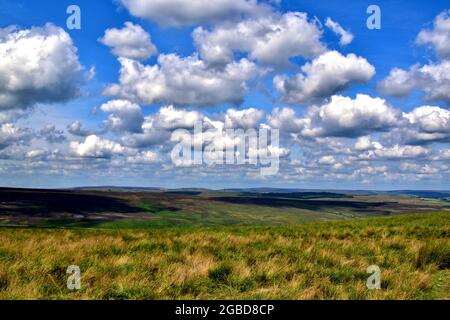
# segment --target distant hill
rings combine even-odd
[[[238,193],[255,194],[259,195],[263,194],[267,197],[303,198],[341,198],[358,195],[380,195],[411,196],[423,198],[442,199],[450,199],[450,191],[432,190],[400,190],[384,191],[362,190],[348,190],[326,189],[277,188],[264,187],[258,188],[229,188],[220,190],[216,190],[204,188],[174,188],[176,189],[153,187],[133,187],[111,186],[92,186],[90,187],[81,187],[69,188],[68,190],[102,191],[121,192],[166,192],[174,194],[197,195],[203,192],[211,192]]]
[[[111,186],[94,186],[90,187],[76,187],[67,189],[65,190],[70,190],[91,191],[105,191],[124,192],[157,192],[166,191],[166,189],[155,187],[131,187]]]
[[[418,190],[414,191],[408,190],[404,190],[402,191],[391,191],[387,192],[388,194],[399,195],[404,195],[420,197],[425,198],[447,199],[449,199],[450,197],[450,191],[420,191]]]
[[[296,224],[315,221],[349,219],[410,213],[425,213],[450,210],[450,202],[445,197],[447,193],[438,191],[416,192],[412,195],[402,191],[364,194],[348,192],[339,192],[313,191],[303,192],[281,189],[272,189],[280,192],[216,191],[204,189],[186,189],[168,190],[157,188],[103,187],[49,190],[23,189],[0,189],[0,225],[57,226],[67,227],[128,228],[188,226],[227,226]],[[435,197],[432,201],[424,196]]]

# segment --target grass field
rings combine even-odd
[[[200,227],[245,226],[264,226],[287,225],[336,220],[343,220],[416,213],[426,213],[446,210],[450,212],[450,201],[440,198],[421,198],[414,196],[382,194],[359,194],[319,192],[266,193],[205,191],[156,192],[141,192],[118,190],[46,190],[0,189],[0,225],[60,227],[119,228],[158,228],[191,226]],[[450,192],[444,195],[450,197]]]
[[[0,299],[450,299],[450,212],[446,212],[331,222],[318,222],[292,226],[200,227],[143,228],[139,229],[109,229],[0,227]],[[81,291],[69,291],[66,287],[66,270],[69,265],[79,265],[82,272]],[[368,290],[366,286],[366,268],[372,264],[381,267],[382,290]]]

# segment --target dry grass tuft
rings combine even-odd
[[[280,227],[253,227],[179,228],[139,230],[37,229],[0,228],[0,299],[443,299],[449,297],[450,261],[450,213],[432,214]],[[68,265],[79,265],[82,271],[82,290],[70,292],[66,287]],[[382,290],[371,290],[366,289],[367,267],[374,264],[382,269]]]

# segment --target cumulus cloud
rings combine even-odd
[[[379,89],[385,94],[398,97],[408,96],[412,91],[416,89],[424,91],[426,101],[443,101],[447,104],[450,104],[450,61],[444,61],[434,64],[430,64],[422,66],[416,65],[407,70],[396,68],[390,71],[390,75],[379,83]]]
[[[376,149],[382,149],[383,147],[379,142],[373,141],[372,140],[370,136],[363,136],[358,138],[354,146],[354,149],[357,151],[366,151]]]
[[[346,30],[338,23],[334,21],[330,18],[327,18],[325,25],[330,29],[336,34],[340,36],[340,40],[339,42],[341,46],[345,46],[351,43],[352,42],[354,37],[352,33]]]
[[[141,127],[142,132],[124,136],[122,140],[125,145],[139,148],[152,146],[158,144],[163,144],[170,139],[171,131],[178,129],[192,129],[197,122],[202,121],[203,115],[196,111],[190,111],[183,109],[179,109],[171,106],[160,107],[159,111],[152,114],[144,118]]]
[[[153,21],[164,26],[179,26],[194,25],[222,21],[228,19],[242,18],[244,16],[253,15],[268,10],[265,5],[258,4],[257,0],[235,0],[231,1],[225,0],[211,0],[207,1],[201,0],[192,0],[188,1],[182,0],[120,0],[123,5],[127,8],[132,15]]]
[[[71,134],[75,136],[85,137],[90,135],[94,134],[94,132],[90,130],[85,129],[80,121],[76,120],[67,126],[67,131]]]
[[[202,58],[210,64],[217,65],[233,62],[235,52],[241,52],[248,53],[249,58],[263,64],[279,67],[285,67],[290,64],[289,58],[299,56],[311,59],[327,50],[320,40],[322,32],[316,22],[308,20],[307,13],[289,12],[283,15],[276,13],[248,19],[237,23],[224,23],[209,31],[201,27],[194,30],[193,35],[196,45]]]
[[[280,147],[270,146],[269,144],[269,146],[261,148],[262,147],[254,148],[252,147],[248,148],[247,152],[247,156],[251,159],[258,159],[279,158],[279,159],[283,158],[287,158],[290,154],[290,150],[286,148]],[[243,144],[246,142],[240,141],[234,141],[235,145],[240,146],[238,145]]]
[[[157,47],[152,43],[150,34],[146,32],[143,28],[130,22],[126,22],[124,27],[122,29],[112,28],[106,30],[104,36],[98,41],[111,48],[112,53],[117,56],[141,61],[146,60],[157,53]]]
[[[145,121],[143,125],[143,129],[146,130],[153,128],[169,130],[173,130],[181,128],[185,129],[189,129],[194,127],[195,123],[201,121],[204,117],[197,111],[187,111],[189,110],[175,108],[174,106],[167,106],[161,107],[158,112],[145,118]]]
[[[30,133],[29,130],[18,128],[13,124],[10,123],[0,124],[0,149],[3,149],[13,144],[14,143],[26,140],[30,137]]]
[[[7,110],[0,110],[0,124],[15,122],[18,119],[26,115],[27,114],[26,110],[18,109],[9,109]]]
[[[318,141],[324,138],[356,138],[361,137],[357,144],[360,150],[367,149],[378,146],[377,143],[372,143],[369,137],[362,137],[374,132],[387,132],[396,127],[402,117],[400,111],[390,106],[384,99],[371,97],[363,94],[359,94],[353,99],[349,97],[336,95],[331,97],[330,101],[322,105],[310,107],[303,117],[299,117],[293,109],[289,108],[275,108],[267,118],[267,123],[270,127],[279,129],[283,132],[290,133],[292,137],[296,140],[301,137]],[[332,144],[336,144],[336,142],[322,141],[325,145]],[[334,152],[343,152],[339,151],[335,148]]]
[[[25,156],[30,159],[38,159],[36,158],[42,159],[48,156],[51,153],[47,150],[43,149],[33,149],[29,151],[28,151]]]
[[[135,155],[127,157],[127,161],[128,163],[137,164],[150,164],[159,162],[159,158],[157,153],[150,151],[144,151],[140,152]]]
[[[322,156],[318,161],[319,164],[324,165],[332,165],[336,164],[336,160],[334,156]]]
[[[372,132],[381,131],[385,131],[396,125],[399,117],[398,111],[388,105],[384,99],[371,97],[363,94],[358,94],[355,99],[342,96],[333,96],[330,102],[320,107],[312,108],[304,121],[305,125],[301,132],[305,136],[316,137],[320,136],[343,137],[358,137]]]
[[[104,121],[104,126],[109,129],[113,131],[120,132],[141,132],[142,128],[142,124],[144,120],[144,117],[140,106],[127,100],[112,100],[100,106],[100,109],[105,112],[111,113],[106,121]]]
[[[229,161],[229,154],[225,155],[225,150],[232,152],[239,165],[250,164],[257,165],[258,157],[262,164],[275,157],[281,158],[285,158],[289,156],[290,150],[280,146],[275,142],[272,144],[266,144],[258,139],[260,132],[257,130],[245,130],[239,125],[235,129],[239,130],[227,130],[225,122],[218,120],[212,120],[205,117],[201,126],[195,127],[195,131],[184,130],[172,132],[170,141],[177,144],[176,148],[172,150],[171,157],[177,167],[186,167],[196,165],[200,163],[191,161],[192,159],[182,156],[180,160],[180,145],[189,148],[193,146],[203,151],[203,158],[208,165],[217,164],[224,164],[225,160]],[[267,133],[272,137],[272,133]]]
[[[387,78],[381,81],[378,86],[381,91],[385,94],[396,97],[403,97],[408,95],[417,85],[417,81],[413,75],[419,67],[415,66],[408,71],[398,68],[393,68]]]
[[[435,63],[426,64],[422,66],[418,64],[411,67],[407,70],[396,68],[392,69],[387,77],[379,83],[379,89],[384,93],[391,96],[400,97],[405,97],[415,90],[422,90],[425,94],[424,99],[427,101],[442,101],[450,106],[450,15],[450,11],[446,11],[437,16],[434,22],[434,28],[431,30],[422,30],[417,37],[417,43],[432,46],[441,60]]]
[[[421,131],[433,133],[433,132],[437,132],[450,133],[450,111],[439,107],[431,106],[423,106],[413,110],[412,112],[408,113],[404,113],[404,117],[408,119],[411,124],[417,125]]]
[[[264,115],[264,111],[253,108],[250,108],[242,110],[237,110],[232,108],[227,110],[225,117],[225,128],[240,128],[245,129],[256,128],[258,124]]]
[[[179,129],[193,130],[196,124],[201,124],[202,128],[206,130],[213,129],[244,129],[257,128],[260,121],[264,116],[264,111],[253,108],[238,110],[233,108],[229,109],[223,114],[215,114],[212,120],[200,112],[177,108],[173,106],[166,106],[160,108],[158,112],[146,116],[142,125],[142,132],[125,136],[122,140],[124,145],[135,147],[147,147],[159,144],[164,146],[169,139],[173,131]]]
[[[66,138],[63,131],[61,130],[56,129],[55,125],[50,124],[46,124],[43,129],[41,129],[39,133],[40,137],[47,141],[47,142],[52,144],[55,143],[60,143],[65,142]]]
[[[421,146],[409,146],[395,145],[395,146],[384,148],[374,150],[362,155],[363,158],[381,158],[394,160],[397,159],[412,159],[422,157],[424,157],[428,155],[430,151],[428,149]]]
[[[426,144],[436,142],[450,142],[450,111],[436,106],[422,106],[415,109],[408,113],[403,113],[403,118],[407,119],[406,124],[390,133],[390,135],[401,139],[402,143],[415,144]]]
[[[43,27],[34,27],[30,29],[19,30],[11,27],[0,30],[0,109],[25,108],[32,106],[37,103],[47,103],[64,102],[79,95],[80,87],[86,80],[87,75],[78,60],[77,51],[69,35],[62,29],[51,24],[47,24]]]
[[[356,84],[365,84],[373,78],[376,70],[367,60],[354,54],[345,55],[328,49],[322,39],[324,28],[328,28],[338,35],[341,47],[350,44],[354,35],[329,17],[323,27],[304,13],[293,12],[281,13],[255,0],[192,0],[120,0],[132,14],[166,26],[194,26],[192,35],[197,52],[185,58],[176,54],[161,54],[155,63],[142,62],[158,53],[151,36],[139,25],[129,22],[116,28],[107,29],[99,41],[109,47],[121,64],[120,77],[116,84],[109,85],[103,93],[112,99],[100,106],[104,122],[97,130],[88,130],[77,120],[65,127],[73,140],[60,150],[53,150],[51,144],[65,141],[64,133],[55,125],[51,124],[35,131],[17,126],[13,122],[27,113],[37,103],[62,102],[77,96],[88,75],[78,60],[77,51],[68,33],[53,25],[23,30],[11,27],[0,30],[0,172],[10,175],[23,159],[22,171],[64,174],[81,170],[94,174],[110,175],[142,173],[142,167],[161,162],[162,168],[157,174],[189,173],[208,178],[233,174],[243,178],[254,168],[197,166],[190,160],[181,160],[176,166],[190,167],[173,171],[173,165],[164,162],[176,142],[171,135],[176,129],[183,129],[185,142],[192,141],[194,145],[215,150],[225,146],[242,147],[236,154],[260,157],[277,156],[281,158],[280,179],[338,182],[345,180],[396,179],[414,176],[418,177],[449,173],[447,144],[450,140],[450,116],[448,110],[435,106],[422,106],[403,113],[393,108],[383,99],[360,95],[353,98],[336,95]],[[448,11],[435,18],[434,27],[419,33],[417,43],[432,47],[437,53],[438,61],[403,69],[394,69],[380,86],[387,93],[403,97],[415,90],[424,90],[426,100],[450,102],[450,61],[448,47]],[[249,92],[252,81],[301,60],[307,62],[294,73],[274,78],[274,84],[285,103],[309,105],[307,109],[279,108],[265,112],[257,107],[244,109],[239,107]],[[228,128],[245,130],[260,127],[281,129],[281,146],[256,149],[245,146],[243,139],[221,131]],[[209,113],[196,107],[220,106],[221,113]],[[145,116],[140,106],[158,106]],[[225,156],[220,152],[211,154],[218,164]],[[198,122],[204,123],[201,135],[193,127]],[[102,158],[98,162],[83,158]],[[438,161],[436,165],[426,164],[432,160]],[[288,141],[289,149],[283,146]]]
[[[421,175],[431,175],[439,173],[441,171],[439,168],[433,167],[428,164],[423,165],[421,164],[413,163],[409,162],[405,162],[400,165],[400,170],[410,173]]]
[[[205,62],[194,56],[183,58],[173,54],[159,56],[157,65],[144,65],[136,61],[124,58],[119,58],[121,65],[119,84],[112,85],[106,88],[103,94],[134,101],[143,105],[164,104],[183,106],[197,106],[202,107],[230,103],[240,104],[248,91],[247,82],[255,77],[260,73],[260,69],[253,63],[245,59],[228,64],[222,68],[210,68]]]
[[[162,145],[170,139],[171,132],[169,130],[165,130],[150,128],[145,130],[141,133],[129,134],[122,137],[121,140],[122,144],[128,147],[137,148],[144,148],[151,147],[157,145]]]
[[[445,149],[443,150],[439,150],[438,154],[435,156],[434,156],[432,160],[439,161],[445,161],[450,160],[450,149]]]
[[[74,141],[70,142],[70,151],[73,156],[85,158],[110,158],[115,155],[122,155],[126,153],[127,149],[119,144],[115,142],[105,139],[103,139],[95,135],[91,135],[86,138],[84,142],[80,142]]]
[[[24,155],[21,158],[25,157],[27,159],[32,161],[30,162],[34,162],[38,165],[40,164],[45,165],[45,161],[52,160],[61,160],[63,156],[63,154],[58,149],[50,150],[46,148],[33,148],[33,149],[26,151]]]
[[[365,83],[369,81],[375,74],[375,68],[365,59],[352,54],[345,56],[336,51],[329,51],[303,66],[302,71],[293,78],[285,76],[278,76],[274,78],[274,83],[276,88],[282,95],[282,100],[291,104],[304,102],[313,100],[324,99],[343,90],[354,84]]]
[[[281,129],[286,132],[293,133],[301,131],[305,127],[307,120],[305,119],[301,119],[297,118],[294,110],[290,108],[276,108],[272,110],[272,114],[268,116],[267,123],[271,128]]]
[[[416,42],[423,45],[428,45],[432,47],[436,52],[438,56],[442,59],[450,59],[450,10],[443,12],[436,17],[433,25],[433,29],[429,30],[423,30],[418,34]]]

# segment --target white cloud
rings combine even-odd
[[[404,146],[397,145],[388,148],[378,149],[373,151],[369,151],[369,155],[373,155],[378,158],[393,159],[399,159],[414,158],[423,157],[429,154],[429,150],[421,146]]]
[[[26,115],[27,114],[26,110],[18,109],[10,109],[6,110],[0,110],[0,124],[2,124],[16,121],[18,119]]]
[[[67,126],[67,131],[71,134],[75,136],[85,137],[91,135],[95,133],[89,130],[85,129],[84,129],[82,124],[80,121],[76,120]]]
[[[264,64],[279,67],[285,67],[290,64],[289,59],[298,56],[311,58],[323,53],[326,49],[320,40],[322,32],[316,22],[308,20],[307,13],[290,12],[282,15],[277,13],[248,19],[237,23],[225,23],[215,27],[211,32],[201,27],[194,30],[193,35],[196,45],[202,58],[209,63],[215,65],[227,64],[234,60],[234,52],[241,52],[248,53],[249,58]]]
[[[223,118],[223,120],[213,120],[208,118],[204,115],[197,111],[192,111],[176,108],[173,106],[160,107],[159,111],[145,117],[142,127],[142,133],[138,133],[124,136],[122,140],[124,145],[135,147],[149,147],[157,144],[164,145],[170,138],[172,131],[179,129],[185,129],[189,130],[193,129],[195,125],[201,123],[205,130],[216,128],[221,130],[228,128],[241,128],[245,129],[256,128],[259,122],[264,115],[264,111],[252,108],[242,110],[228,109],[224,115],[215,115],[216,118]],[[217,139],[211,139],[217,141]]]
[[[43,129],[41,129],[39,133],[40,137],[44,139],[49,143],[53,144],[54,143],[61,143],[65,141],[66,137],[64,136],[64,132],[61,130],[56,129],[55,125],[50,124],[46,124]]]
[[[84,142],[71,141],[70,146],[70,151],[74,156],[86,158],[110,158],[114,155],[122,155],[126,153],[127,149],[119,144],[109,140],[101,138],[95,135],[91,135],[87,137]]]
[[[434,106],[423,106],[415,109],[408,113],[403,113],[403,117],[408,121],[405,125],[390,133],[391,136],[395,136],[401,139],[403,143],[414,144],[424,144],[436,142],[450,142],[450,111]]]
[[[121,142],[126,146],[134,148],[145,148],[150,147],[156,145],[164,145],[170,138],[170,134],[171,134],[169,130],[164,130],[151,128],[147,129],[142,133],[129,134],[122,137]]]
[[[164,106],[166,107],[161,107],[159,111],[144,118],[142,125],[142,132],[124,136],[122,140],[125,145],[133,147],[147,147],[159,144],[163,144],[170,139],[171,131],[182,128],[183,129],[189,129],[193,128],[196,122],[202,121],[203,117],[198,111],[190,111],[183,109],[178,109],[172,106]]]
[[[157,50],[156,46],[152,43],[150,34],[146,32],[143,28],[130,22],[126,22],[124,27],[121,29],[112,28],[105,31],[105,35],[100,40],[103,44],[111,48],[112,53],[117,56],[142,61],[147,59],[156,54]]]
[[[183,58],[173,54],[159,56],[157,65],[144,65],[138,62],[124,58],[119,58],[121,65],[119,84],[108,86],[104,94],[134,101],[143,105],[162,104],[169,104],[185,106],[211,106],[226,103],[240,104],[248,91],[247,82],[257,76],[261,72],[255,64],[245,59],[231,63],[222,68],[209,68],[206,63],[195,56]]]
[[[267,118],[267,123],[270,127],[279,129],[283,132],[290,133],[292,138],[296,140],[301,137],[306,138],[314,138],[314,141],[318,141],[324,138],[340,137],[351,138],[361,137],[357,142],[357,148],[361,150],[377,148],[381,145],[376,142],[372,142],[369,137],[363,137],[373,132],[386,132],[396,127],[401,119],[401,115],[399,111],[390,106],[384,99],[371,97],[363,94],[358,94],[355,99],[337,95],[332,97],[328,103],[318,106],[313,106],[309,108],[307,113],[302,117],[298,117],[293,109],[289,108],[275,108]],[[321,141],[326,144],[336,144],[336,141]]]
[[[450,106],[450,10],[439,14],[434,21],[434,28],[431,30],[422,30],[417,37],[417,43],[432,46],[441,60],[435,63],[431,63],[421,66],[417,64],[411,67],[407,70],[396,68],[392,69],[389,75],[379,83],[379,89],[385,94],[398,97],[404,97],[409,95],[413,90],[422,90],[425,94],[424,101],[443,101]]]
[[[415,88],[425,92],[425,100],[430,101],[443,101],[448,104],[450,104],[450,61],[443,61],[436,64],[430,64],[422,66],[415,65],[406,71],[401,69],[395,68],[390,72],[389,76],[379,83],[379,89],[385,94],[393,96],[401,97],[409,95]]]
[[[179,26],[194,25],[222,21],[226,19],[240,18],[247,15],[256,14],[261,11],[268,10],[264,5],[259,5],[257,0],[210,0],[206,1],[202,0],[192,0],[188,1],[182,0],[120,0],[123,5],[129,10],[132,15],[149,20],[154,21],[163,26]]]
[[[136,104],[126,100],[111,100],[100,107],[101,110],[108,113],[111,113],[106,121],[104,121],[104,125],[111,130],[118,132],[141,132],[144,119],[140,106]]]
[[[30,136],[28,130],[18,128],[13,124],[9,123],[5,123],[0,125],[0,149],[3,149],[14,143],[21,141],[26,138]]]
[[[245,129],[256,128],[259,122],[264,115],[264,111],[253,108],[247,108],[249,109],[240,110],[232,109],[228,109],[225,116],[225,128],[240,128]]]
[[[350,158],[354,160],[356,159],[368,163],[372,160],[395,160],[425,158],[431,154],[430,149],[421,146],[403,145],[397,144],[387,147],[380,144],[375,148],[362,153],[358,153],[357,158]]]
[[[439,107],[433,106],[423,106],[413,110],[412,112],[408,113],[404,113],[403,116],[408,119],[410,123],[414,125],[418,125],[421,131],[428,132],[439,132],[450,133],[450,111]]]
[[[305,125],[305,120],[297,118],[294,110],[290,108],[276,108],[272,110],[272,114],[268,116],[267,122],[270,127],[278,129],[282,129],[284,131],[292,133],[300,131]]]
[[[383,147],[379,142],[373,141],[372,140],[370,136],[363,136],[358,138],[354,146],[354,149],[358,151],[365,151],[375,149],[382,149]]]
[[[318,137],[322,136],[347,137],[358,137],[376,131],[385,131],[397,124],[399,116],[398,111],[389,106],[386,101],[380,98],[374,98],[362,94],[358,94],[355,99],[342,96],[333,96],[330,102],[320,107],[312,108],[307,116],[308,121],[304,121],[305,125],[301,132],[303,136]]]
[[[434,157],[433,158],[432,160],[439,161],[446,160],[450,160],[450,149],[446,149],[442,150],[439,150],[438,154]]]
[[[127,157],[127,162],[135,164],[150,164],[159,162],[159,158],[157,153],[150,151],[143,151],[136,154],[137,155]]]
[[[336,160],[334,156],[324,156],[319,159],[318,163],[322,165],[332,165],[336,164]]]
[[[379,83],[379,89],[384,93],[388,95],[396,97],[400,97],[407,96],[416,86],[416,79],[412,75],[417,69],[417,65],[409,71],[397,68],[393,68],[387,78],[386,78]]]
[[[433,167],[428,164],[423,165],[415,163],[405,162],[400,165],[400,169],[405,172],[414,173],[412,174],[431,175],[436,174],[440,172],[441,171],[439,168]]]
[[[143,125],[143,129],[148,130],[154,128],[158,129],[173,130],[181,128],[188,129],[193,128],[196,122],[202,121],[203,117],[199,112],[195,111],[190,111],[183,109],[178,109],[172,106],[166,106],[161,108],[158,112],[149,116],[145,118],[145,121]]]
[[[360,176],[375,175],[379,176],[388,173],[388,167],[386,166],[369,166],[362,168],[355,171],[356,176]]]
[[[330,18],[327,18],[325,25],[329,28],[336,34],[340,36],[340,42],[339,42],[341,46],[345,46],[351,43],[352,42],[354,37],[352,33],[346,30],[338,23],[334,21]]]
[[[326,98],[348,88],[351,84],[366,83],[375,75],[375,68],[363,58],[352,54],[345,56],[336,51],[329,51],[320,56],[302,67],[302,73],[297,74],[295,78],[290,78],[286,76],[278,76],[274,78],[274,83],[277,89],[282,95],[282,100],[291,104]]]
[[[418,34],[417,39],[417,43],[425,45],[429,45],[433,47],[439,57],[443,59],[450,59],[450,10],[443,12],[436,17],[434,21],[433,30],[423,30]]]
[[[86,81],[86,75],[78,60],[77,51],[69,35],[62,29],[51,24],[47,24],[43,27],[34,27],[30,29],[18,30],[14,28],[0,29],[0,109],[25,108],[32,106],[37,103],[47,103],[62,102],[75,97],[79,94],[80,86]]]
[[[290,154],[290,150],[286,148],[280,147],[270,146],[270,145],[264,148],[254,148],[252,147],[248,148],[247,152],[247,156],[252,159],[257,159],[257,158],[261,159],[274,158],[285,158],[289,156]],[[244,143],[244,142],[237,140],[239,141],[233,141],[231,145],[235,144],[235,145],[239,146],[239,145]]]
[[[32,150],[31,150],[26,153],[26,157],[29,158],[34,159],[39,158],[43,158],[49,155],[49,151],[44,149],[34,149]]]

